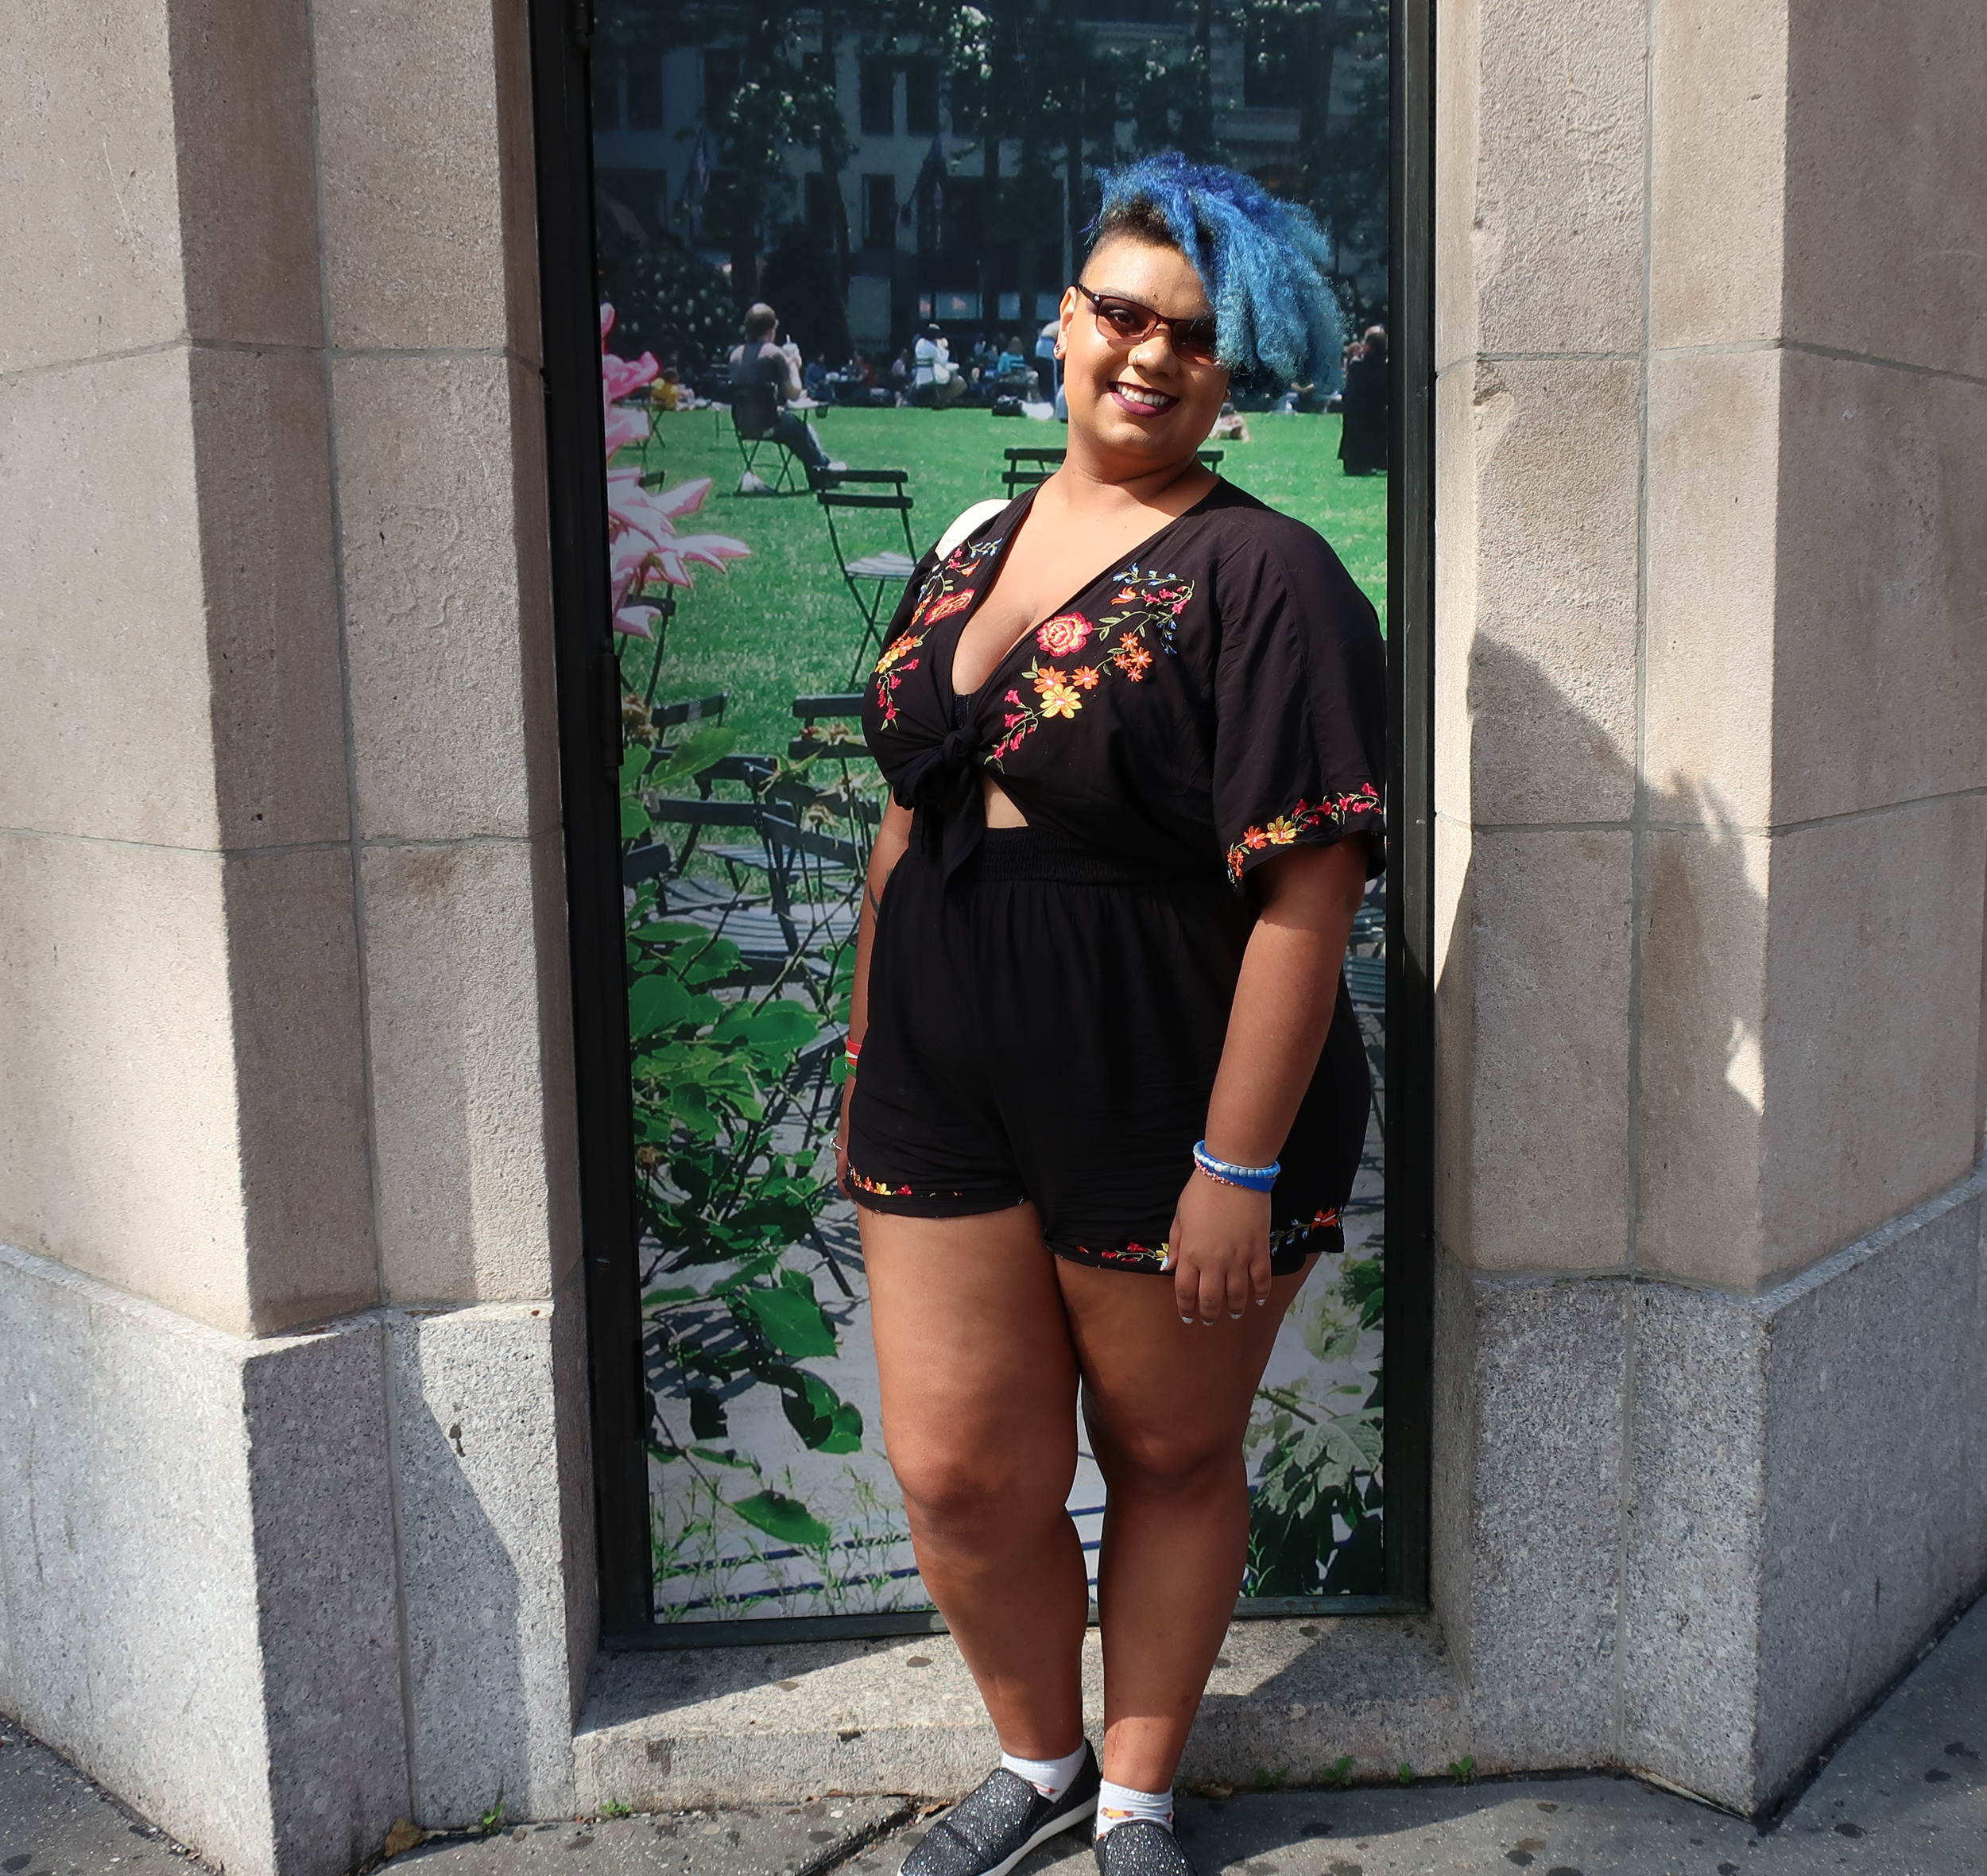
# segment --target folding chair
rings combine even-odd
[[[863,676],[872,646],[878,657],[882,650],[879,620],[884,610],[894,608],[896,600],[916,568],[917,556],[908,520],[914,503],[904,488],[908,472],[898,469],[842,470],[831,476],[816,472],[809,478],[827,519],[832,549],[865,626],[849,680],[853,687]],[[853,511],[896,514],[901,529],[904,552],[889,549],[849,558],[835,517]],[[850,492],[846,484],[887,485],[891,493]]]
[[[861,692],[804,695],[792,700],[792,713],[803,723],[803,731],[789,742],[788,760],[796,762],[823,754],[839,755],[843,761],[868,754],[859,730],[853,736],[839,726],[850,719],[860,719],[865,695]],[[838,727],[826,731],[817,730],[816,725],[825,719]]]
[[[730,409],[734,428],[746,473],[757,475],[756,463],[761,450],[769,447],[778,453],[779,471],[769,486],[776,492],[798,492],[799,458],[773,435],[780,408],[772,385],[734,385],[730,388]]]

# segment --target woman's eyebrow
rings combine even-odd
[[[1214,308],[1204,302],[1203,309],[1199,312],[1167,316],[1162,310],[1137,296],[1121,289],[1091,285],[1087,282],[1079,281],[1077,284],[1086,287],[1099,297],[1121,299],[1160,313],[1162,317],[1187,322],[1215,317]]]

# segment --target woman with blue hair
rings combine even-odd
[[[1001,1766],[920,1839],[905,1876],[1004,1876],[1033,1846],[1094,1815],[1104,1876],[1191,1876],[1172,1831],[1172,1780],[1241,1580],[1249,1527],[1242,1434],[1280,1322],[1318,1254],[1338,1249],[1369,1108],[1366,1064],[1341,969],[1353,914],[1382,859],[1385,689],[1374,613],[1321,537],[1202,469],[1195,455],[1232,387],[1317,379],[1339,343],[1319,230],[1248,178],[1165,156],[1108,176],[1090,254],[1063,301],[1057,343],[1071,419],[1067,461],[1042,486],[942,541],[915,572],[865,696],[866,734],[893,792],[870,865],[852,1007],[840,1176],[860,1207],[888,1452],[902,1488],[921,1573],[977,1680],[1001,1740]],[[1064,1509],[1075,1465],[1079,1393],[1109,1495],[1097,1576],[1106,1703],[1102,1768],[1083,1740],[1080,1667],[1088,1595],[1080,1540]]]

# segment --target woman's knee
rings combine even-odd
[[[1074,1471],[1073,1455],[1067,1465],[1044,1455],[1022,1456],[959,1451],[932,1450],[891,1455],[897,1480],[912,1522],[926,1536],[969,1542],[978,1547],[998,1548],[1024,1535],[1031,1537],[1040,1523],[1062,1514]]]
[[[1094,1453],[1110,1492],[1145,1499],[1203,1498],[1231,1490],[1244,1480],[1244,1465],[1238,1443],[1214,1443],[1190,1430],[1175,1434],[1137,1430],[1124,1436],[1094,1424],[1092,1428]]]

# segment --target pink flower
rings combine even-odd
[[[1044,653],[1052,657],[1067,657],[1079,651],[1086,642],[1094,627],[1083,614],[1073,611],[1054,616],[1043,622],[1036,633],[1038,644]]]

